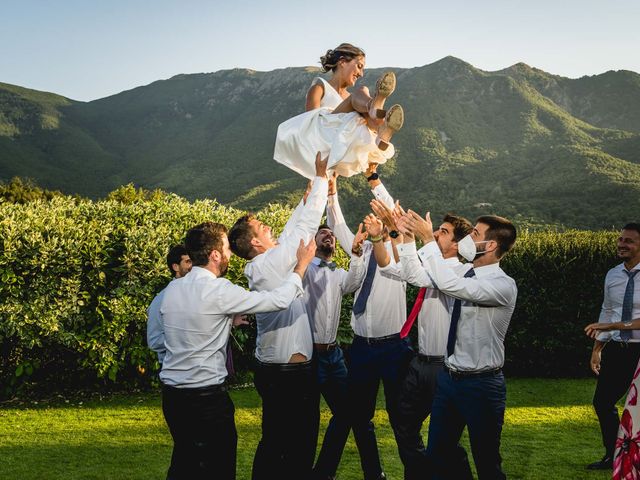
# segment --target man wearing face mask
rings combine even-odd
[[[410,238],[413,234],[426,244],[416,255],[415,243],[406,243],[398,247],[401,268],[405,276],[413,275],[416,284],[427,286],[432,282],[442,292],[456,299],[453,305],[445,359],[445,369],[438,376],[438,387],[433,403],[426,456],[434,468],[434,479],[450,478],[450,461],[463,430],[467,425],[474,459],[479,479],[501,479],[506,477],[502,470],[499,450],[506,400],[506,387],[502,369],[504,361],[504,339],[516,303],[517,289],[515,281],[499,267],[500,259],[511,249],[516,239],[516,229],[506,218],[491,215],[478,217],[473,232],[458,242],[458,252],[469,261],[462,276],[445,262],[435,240],[429,214],[424,218],[410,210],[398,220],[398,229]]]

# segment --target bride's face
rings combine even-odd
[[[341,60],[338,67],[338,71],[345,83],[349,86],[353,86],[359,78],[363,76],[364,72],[365,64],[365,59],[362,55],[354,58],[350,60],[345,59]]]

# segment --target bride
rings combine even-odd
[[[384,110],[385,99],[394,91],[396,80],[393,72],[386,72],[378,80],[372,97],[367,87],[362,86],[354,89],[352,93],[348,91],[363,74],[365,66],[365,53],[360,49],[344,42],[333,50],[329,50],[320,60],[324,72],[333,72],[328,81],[320,77],[314,79],[306,97],[306,112],[296,116],[279,125],[277,135],[274,154],[275,160],[308,178],[313,178],[315,174],[315,158],[318,151],[323,158],[328,156],[328,168],[343,176],[349,176],[365,171],[370,163],[384,163],[396,153],[390,141],[393,134],[401,128],[404,120],[404,114],[401,105],[394,105],[388,110]]]

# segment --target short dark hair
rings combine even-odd
[[[488,225],[488,229],[485,235],[485,240],[495,240],[498,244],[498,248],[496,253],[499,258],[508,252],[512,247],[516,240],[516,227],[507,219],[499,216],[491,215],[477,217],[476,223],[482,223]]]
[[[633,230],[640,234],[640,223],[639,223],[632,222],[627,224],[621,229],[624,230]]]
[[[171,247],[166,257],[166,262],[171,274],[175,277],[177,273],[172,267],[173,264],[180,264],[183,255],[189,255],[184,245],[180,243],[179,245],[175,245]]]
[[[320,230],[327,229],[333,231],[329,225],[325,223],[321,224],[320,224],[318,228],[316,233],[320,231]]]
[[[239,218],[232,227],[228,235],[230,246],[233,253],[242,258],[248,260],[253,258],[253,246],[250,241],[255,237],[255,232],[250,222],[256,219],[255,215],[250,213]]]
[[[470,221],[465,218],[451,213],[447,213],[444,217],[442,221],[451,224],[454,228],[453,234],[455,242],[459,242],[463,238],[469,234],[473,230],[473,226]]]
[[[227,234],[227,229],[223,224],[212,222],[205,222],[190,229],[187,233],[185,239],[185,246],[194,266],[203,266],[209,264],[209,257],[212,251],[216,250],[222,253],[224,246],[223,237]]]

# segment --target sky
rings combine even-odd
[[[622,69],[640,72],[640,1],[636,0],[445,0],[410,0],[353,2],[288,0],[234,1],[202,0],[0,0],[0,82],[56,93],[76,100],[89,101],[180,74],[210,72],[233,68],[247,68],[261,71],[318,64],[319,55],[343,42],[351,42],[367,52],[367,66],[408,68],[430,64],[450,54],[486,71],[499,70],[519,62],[559,75],[574,78]]]

